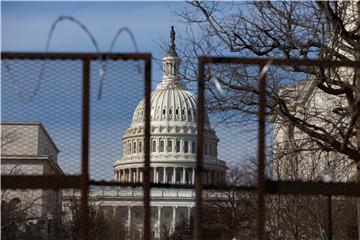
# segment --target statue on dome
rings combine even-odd
[[[167,53],[169,56],[173,56],[177,57],[178,55],[175,49],[175,33],[176,35],[174,28],[174,26],[171,26],[170,37],[170,41],[169,48]]]

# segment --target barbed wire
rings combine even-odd
[[[130,39],[134,47],[136,53],[137,51],[138,53],[138,47],[134,36],[131,30],[127,27],[121,27],[117,32],[112,40],[111,44],[109,48],[108,54],[109,54],[111,53],[116,42],[121,33],[126,32],[130,37]],[[102,92],[104,79],[105,79],[105,71],[107,63],[108,57],[108,55],[105,58],[105,64],[104,64],[102,69],[100,69],[100,77],[98,93],[98,99],[101,99]],[[140,75],[141,73],[141,69],[140,64],[137,64],[138,76],[139,79],[141,79]]]
[[[99,80],[98,99],[101,99],[103,84],[105,77],[106,67],[108,59],[107,55],[104,60],[102,59],[100,49],[95,37],[87,27],[82,22],[71,16],[60,16],[53,22],[49,31],[44,51],[44,53],[48,53],[49,51],[52,38],[57,25],[63,21],[69,21],[79,26],[87,35],[90,39],[92,44],[94,47],[100,63],[99,76]],[[3,60],[4,67],[13,83],[13,88],[24,104],[28,104],[31,103],[38,93],[43,81],[46,64],[48,60],[44,59],[41,66],[40,65],[39,73],[35,86],[32,92],[28,95],[24,95],[22,89],[19,84],[15,76],[12,74],[10,65],[7,62],[7,60]],[[138,47],[134,36],[131,30],[127,27],[120,27],[113,38],[109,49],[108,54],[112,54],[111,53],[116,42],[121,33],[125,32],[128,34],[136,52],[138,52]],[[140,77],[141,71],[140,64],[137,64],[138,74]]]

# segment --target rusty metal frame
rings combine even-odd
[[[257,186],[249,189],[257,192],[257,239],[261,240],[265,240],[265,198],[267,193],[271,194],[316,195],[321,194],[325,195],[334,194],[348,196],[358,196],[360,192],[360,183],[323,183],[301,182],[272,181],[266,179],[265,172],[265,146],[266,142],[265,123],[265,117],[266,95],[265,91],[266,85],[266,73],[261,76],[258,83],[259,93],[258,124],[258,159]],[[249,58],[200,56],[198,59],[198,97],[197,142],[198,140],[195,186],[196,191],[195,222],[195,231],[194,236],[195,240],[199,240],[203,239],[202,232],[202,198],[203,150],[204,128],[204,113],[205,109],[204,102],[205,80],[205,66],[212,64],[232,64],[253,65],[259,67],[259,75],[270,59],[262,58]],[[279,66],[305,66],[320,65],[328,67],[346,66],[355,68],[360,67],[360,61],[335,61],[313,60],[285,59],[271,59],[271,64]]]
[[[89,177],[89,152],[90,122],[90,62],[96,60],[142,60],[145,64],[144,85],[145,107],[145,125],[144,148],[144,176],[142,185],[144,197],[144,233],[144,240],[150,240],[150,158],[150,104],[151,82],[151,54],[147,53],[131,53],[127,54],[113,53],[109,54],[105,53],[43,53],[33,52],[29,53],[5,52],[1,56],[1,60],[81,60],[83,64],[82,69],[82,126],[81,175],[77,176],[1,176],[1,187],[4,189],[33,189],[37,188],[46,189],[75,188],[80,188],[81,192],[80,207],[80,239],[85,240],[90,239],[89,230],[89,221],[88,194],[90,185],[125,186],[136,186],[133,184],[119,184],[115,182],[90,181]]]

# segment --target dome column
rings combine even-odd
[[[163,170],[163,182],[166,183],[167,183],[167,176],[166,167],[164,167]]]
[[[158,210],[157,217],[157,234],[158,236],[156,237],[160,238],[161,236],[160,237],[161,233],[161,214],[162,206],[158,206],[157,209]]]
[[[140,177],[140,181],[142,184],[143,180],[143,169],[141,169],[140,172],[139,179]]]
[[[176,182],[176,167],[173,167],[173,171],[172,182],[174,185]]]
[[[172,209],[172,218],[171,229],[171,233],[174,233],[175,232],[176,224],[176,212],[177,206],[173,206]]]
[[[154,177],[153,182],[155,183],[159,182],[157,181],[158,175],[157,168],[156,167],[152,168],[154,169]]]
[[[183,171],[182,178],[182,184],[185,184],[186,182],[186,168],[182,168],[182,173]]]
[[[195,170],[196,169],[192,168],[192,183],[194,186],[195,182]]]
[[[136,168],[136,173],[135,182],[139,182],[139,168]]]
[[[187,217],[188,223],[190,226],[191,220],[191,207],[187,207]]]
[[[128,217],[127,221],[128,235],[129,237],[131,234],[131,230],[132,214],[132,206],[128,206]]]

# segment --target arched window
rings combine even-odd
[[[139,141],[139,145],[138,148],[139,148],[138,152],[141,153],[142,151],[142,143],[143,142]]]
[[[129,142],[129,154],[132,154],[132,149],[131,142]]]
[[[152,142],[152,152],[156,152],[156,142],[154,139]]]
[[[168,140],[167,151],[168,152],[172,152],[172,140]]]
[[[137,149],[136,146],[136,142],[133,142],[133,151],[135,154]]]
[[[188,141],[184,141],[184,153],[188,153],[189,151]]]
[[[192,153],[196,153],[196,145],[194,141],[192,143]]]
[[[208,155],[208,144],[205,143],[205,155]]]
[[[159,151],[160,152],[164,152],[164,140],[160,140]]]
[[[176,143],[176,151],[177,153],[180,152],[180,140],[177,140]]]

